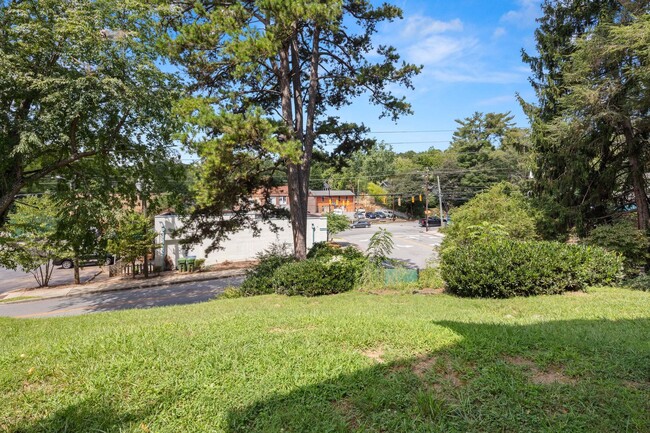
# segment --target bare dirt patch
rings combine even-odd
[[[414,363],[412,367],[412,371],[418,378],[423,379],[426,373],[431,370],[437,361],[436,357],[425,356],[420,358]]]
[[[385,353],[383,349],[381,348],[374,348],[372,349],[368,349],[361,352],[361,354],[373,360],[378,363],[383,363],[385,362],[383,358],[384,353]]]
[[[446,293],[444,288],[424,288],[426,289],[417,290],[413,292],[414,294],[429,295],[438,295]]]
[[[518,356],[511,357],[509,356],[504,359],[510,364],[522,367],[528,372],[530,381],[536,384],[546,385],[551,384],[574,384],[576,381],[563,373],[562,369],[558,367],[554,367],[546,370],[541,370],[532,360]]]

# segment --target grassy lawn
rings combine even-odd
[[[444,295],[378,295],[354,293],[317,298],[289,298],[275,295],[218,301],[195,305],[38,320],[0,320],[0,432],[374,432],[529,431],[650,432],[650,292],[603,288],[583,294],[502,300],[467,300]]]

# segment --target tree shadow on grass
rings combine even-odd
[[[464,338],[454,346],[413,358],[384,363],[380,354],[364,354],[376,365],[353,374],[294,390],[287,394],[275,396],[229,412],[227,418],[228,432],[328,432],[541,431],[581,431],[600,432],[623,431],[650,431],[650,344],[650,319],[631,320],[582,320],[547,322],[527,325],[484,324],[443,321],[434,324],[446,327]]]
[[[156,405],[151,403],[148,407],[133,408],[126,410],[118,405],[114,399],[107,395],[95,394],[59,409],[36,421],[21,423],[9,432],[15,433],[71,432],[112,432],[135,431],[148,431],[148,427],[143,421],[155,415]],[[33,413],[28,415],[33,417]]]

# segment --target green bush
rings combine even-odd
[[[313,244],[307,255],[307,259],[330,257],[340,254],[342,250],[340,246],[336,244],[332,244],[328,242],[320,242]]]
[[[571,245],[556,242],[534,241],[520,241],[498,237],[468,243],[445,249],[442,253],[441,274],[449,291],[460,296],[499,298],[561,293],[570,290],[580,290],[589,285],[609,283],[617,278],[622,264],[620,256],[598,247]]]
[[[494,227],[498,227],[509,237],[522,240],[535,239],[539,237],[536,229],[539,215],[531,206],[529,202],[516,186],[503,182],[493,186],[487,191],[477,195],[452,213],[453,224],[443,230],[446,234],[444,244],[459,243],[471,237],[476,228],[488,224]]]
[[[636,277],[625,282],[623,285],[625,287],[637,290],[646,291],[650,292],[650,275],[644,274]]]
[[[274,244],[268,249],[260,253],[256,257],[259,263],[254,267],[246,272],[246,278],[240,287],[241,296],[252,296],[274,293],[273,276],[276,270],[285,264],[295,262],[295,258],[291,253],[287,244]]]
[[[308,259],[300,262],[288,263],[277,269],[273,277],[275,292],[279,294],[291,295],[314,296],[339,293],[351,290],[356,286],[363,268],[364,261],[360,260],[349,259],[343,256],[336,256],[328,258]]]
[[[418,286],[422,289],[436,289],[444,287],[444,281],[441,276],[439,267],[426,267],[428,268],[421,269],[419,273]]]
[[[611,225],[605,225],[594,228],[583,242],[586,244],[599,246],[611,251],[619,253],[623,256],[627,273],[634,275],[639,273],[639,269],[647,265],[650,258],[649,254],[650,240],[645,232],[636,228],[636,224],[632,221],[628,220],[623,220]]]

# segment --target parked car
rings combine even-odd
[[[357,212],[356,214],[355,212],[354,219],[363,219],[365,217],[365,213],[363,212]]]
[[[338,215],[342,215],[344,214],[344,210],[340,208],[333,210],[333,214]]]
[[[352,223],[350,227],[353,228],[367,228],[371,227],[371,225],[370,221],[363,219],[362,219]]]
[[[375,214],[376,218],[381,219],[386,219],[387,217],[385,213],[380,211],[376,211]]]
[[[385,210],[387,211],[383,211],[386,215],[386,217],[391,219],[395,217],[395,216],[394,212],[390,210]]]
[[[366,212],[365,214],[365,218],[372,219],[376,219],[376,217],[375,213],[371,212]]]
[[[97,265],[112,265],[114,262],[114,257],[109,254],[98,254],[89,256],[79,259],[80,266]],[[60,266],[65,269],[70,269],[74,267],[74,259],[70,258],[57,258],[52,261],[55,266]]]
[[[439,217],[438,216],[428,217],[428,225],[430,227],[437,227],[441,226],[441,221]],[[422,228],[423,226],[427,225],[427,221],[425,218],[421,218],[423,219],[420,219],[419,224]]]

